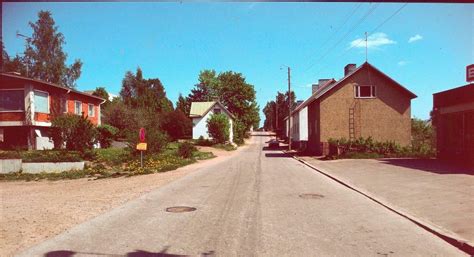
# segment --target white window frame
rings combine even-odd
[[[88,104],[88,117],[95,117],[95,110],[94,106],[95,108],[94,104]],[[90,110],[91,110],[90,108],[92,107],[92,115],[90,115]]]
[[[33,93],[35,98],[35,92],[45,93],[47,96],[47,112],[38,112],[36,106],[36,102],[35,105],[35,113],[43,113],[50,114],[50,96],[49,92],[40,90],[32,90],[34,91]]]
[[[22,91],[24,94],[24,89],[18,88],[13,88],[11,89],[0,89],[0,91]],[[2,112],[19,112],[17,113],[25,112],[25,107],[23,104],[23,110],[12,110],[0,111],[0,112],[4,113]],[[25,103],[25,100],[22,101]]]
[[[355,85],[354,88],[354,97],[356,98],[367,99],[371,99],[376,98],[376,86],[374,85]],[[370,87],[370,95],[372,96],[360,96],[360,87],[364,87],[366,86]]]
[[[62,99],[61,100],[61,101],[64,100],[64,104],[63,109],[64,107],[63,113],[68,113],[68,99],[66,98]]]
[[[82,115],[82,102],[77,100],[74,100],[74,114],[78,115]],[[77,111],[77,103],[80,103],[80,107],[79,114]]]

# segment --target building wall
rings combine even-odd
[[[299,140],[302,141],[307,141],[308,139],[308,109],[309,108],[305,107],[301,109],[298,114],[299,118]]]
[[[4,111],[0,112],[0,128],[3,135],[3,142],[0,142],[0,148],[13,148],[22,147],[30,149],[48,149],[53,147],[48,127],[51,126],[51,121],[55,115],[59,115],[66,112],[74,113],[74,105],[66,110],[67,102],[67,98],[74,99],[80,99],[83,103],[82,109],[87,115],[88,109],[88,103],[94,104],[95,113],[94,117],[89,117],[89,120],[96,125],[100,125],[100,106],[101,100],[74,92],[63,88],[59,88],[36,81],[26,81],[22,79],[5,76],[1,76],[0,90],[11,89],[21,89],[24,93],[24,111]],[[39,112],[35,100],[34,91],[48,92],[48,106],[49,112]]]
[[[437,141],[437,157],[444,160],[452,161],[458,164],[474,167],[474,97],[474,85],[469,84],[464,86],[437,93],[433,95],[434,115],[433,120],[433,124],[436,128]]]
[[[297,112],[292,114],[291,126],[290,130],[291,130],[292,141],[295,142],[299,142],[300,140],[300,126],[299,115],[299,111]]]
[[[94,117],[87,117],[95,125],[100,125],[100,106],[101,100],[76,93],[71,91],[68,95],[66,90],[35,82],[27,82],[20,79],[7,78],[5,79],[2,78],[2,83],[0,89],[24,89],[25,93],[25,112],[0,112],[0,122],[7,121],[25,121],[25,116],[27,112],[32,112],[33,121],[37,123],[32,125],[44,125],[49,126],[52,119],[55,114],[58,115],[65,112],[65,103],[67,100],[67,113],[74,113],[74,100],[78,100],[82,102],[82,110],[87,116],[88,110],[88,104],[94,104],[94,110],[95,114]],[[35,90],[38,91],[47,92],[49,96],[49,113],[38,112],[35,108],[33,94]]]
[[[410,97],[399,90],[395,84],[390,80],[369,68],[365,68],[350,77],[348,81],[334,89],[328,94],[322,97],[320,106],[321,110],[320,125],[321,123],[321,141],[326,142],[331,138],[349,138],[349,109],[354,106],[354,119],[355,137],[371,137],[376,141],[394,141],[403,146],[409,145],[411,140],[411,111],[410,107],[411,101]],[[375,85],[376,89],[376,97],[368,99],[363,98],[355,98],[354,86],[357,85]]]
[[[328,147],[327,143],[330,138],[350,138],[350,131],[349,112],[350,108],[354,108],[354,136],[366,138],[370,136],[376,141],[394,141],[403,146],[409,145],[411,141],[411,101],[410,96],[400,90],[394,82],[372,69],[367,67],[360,70],[347,78],[345,82],[337,86],[320,98],[316,100],[308,106],[308,127],[309,131],[308,148],[312,154],[327,154]],[[374,85],[376,88],[376,98],[355,98],[355,94],[354,87],[357,85]]]
[[[308,105],[308,141],[306,150],[309,154],[320,155],[322,154],[320,146],[321,141],[320,138],[320,109],[319,104],[320,106],[320,100],[316,100]]]

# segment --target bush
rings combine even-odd
[[[226,115],[220,113],[218,114],[212,114],[208,120],[207,121],[207,127],[209,136],[213,138],[213,140],[217,143],[223,143],[229,140],[229,126],[230,128],[229,120]]]
[[[244,143],[244,139],[246,136],[246,128],[244,124],[240,121],[239,120],[235,120],[235,121],[233,124],[233,140],[235,143],[240,145]]]
[[[80,153],[76,151],[53,150],[38,150],[36,151],[25,151],[20,153],[23,162],[77,162],[83,160]]]
[[[102,148],[107,148],[111,146],[112,141],[118,133],[118,129],[117,128],[110,125],[102,125],[97,127],[97,140],[100,144],[101,149]]]
[[[80,116],[73,114],[66,114],[55,117],[52,121],[53,135],[52,135],[55,147],[57,149],[63,148],[64,144],[67,150],[85,151],[87,149],[92,149],[94,145],[97,132],[93,124],[84,116]]]
[[[181,110],[175,110],[164,115],[161,125],[161,128],[170,136],[172,140],[175,140],[183,138],[189,138],[192,134],[192,123],[191,119],[186,116]]]
[[[182,157],[183,158],[190,158],[193,156],[193,152],[194,152],[197,150],[195,146],[188,142],[186,142],[181,144],[180,144],[177,151],[178,155]]]
[[[203,146],[210,146],[214,145],[212,141],[208,139],[204,139],[203,135],[202,137],[201,135],[196,141],[196,145]]]
[[[167,134],[156,128],[151,127],[145,127],[147,148],[147,153],[157,153],[164,149],[169,142],[169,138]],[[129,146],[133,151],[138,152],[135,148],[139,141],[139,131],[138,130],[134,131],[130,131],[127,135],[127,139]]]
[[[420,157],[425,158],[432,157],[434,154],[433,150],[429,146],[421,147],[406,146],[402,147],[393,141],[377,142],[370,137],[366,138],[361,138],[353,140],[348,140],[344,138],[338,139],[330,139],[328,140],[330,147],[330,155],[339,155],[345,158],[368,158],[391,157]]]

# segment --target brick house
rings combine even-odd
[[[441,159],[454,161],[460,164],[466,164],[474,167],[474,84],[470,84],[433,94],[433,125],[436,127],[437,157]]]
[[[377,141],[393,141],[403,146],[409,145],[411,141],[411,99],[416,98],[416,95],[370,64],[366,62],[356,69],[356,64],[348,64],[344,69],[344,77],[338,81],[332,80],[326,80],[315,89],[311,97],[300,106],[300,111],[307,107],[308,117],[308,134],[307,151],[312,154],[323,155],[328,154],[328,139],[333,138],[339,138],[354,139],[360,137],[371,137]]]
[[[56,116],[65,113],[73,113],[79,115],[86,115],[91,122],[96,125],[101,125],[100,112],[101,114],[100,105],[105,101],[98,97],[75,90],[39,80],[28,78],[12,73],[0,73],[0,149],[22,148],[42,150],[43,149],[50,149],[54,146],[50,134],[51,120]]]

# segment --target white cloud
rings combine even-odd
[[[396,41],[392,40],[393,39],[388,38],[388,35],[384,33],[374,33],[376,34],[369,35],[367,38],[367,47],[369,48],[376,48],[380,46],[392,44],[396,44]],[[361,38],[354,40],[350,43],[350,47],[363,48],[365,48],[366,46],[365,38]]]
[[[418,41],[424,38],[420,35],[418,34],[417,34],[414,36],[410,37],[408,41],[410,43],[414,43],[412,42]]]
[[[397,63],[399,66],[404,66],[408,63],[407,62],[402,60]]]
[[[298,87],[305,88],[311,88],[312,86],[312,84],[305,84],[307,85],[302,85]]]

